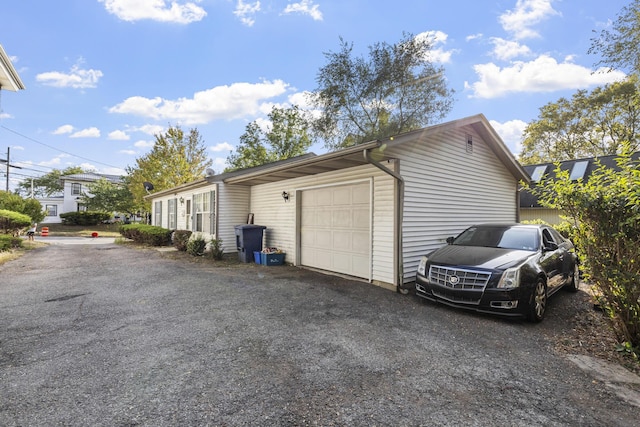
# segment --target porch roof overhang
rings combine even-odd
[[[312,157],[305,158],[287,163],[281,164],[247,173],[243,173],[238,175],[229,177],[222,180],[225,184],[237,184],[250,186],[280,181],[300,177],[307,176],[344,169],[352,167],[364,165],[369,163],[363,154],[364,150],[371,150],[380,147],[380,141],[372,141],[334,152]]]
[[[25,87],[18,74],[11,62],[10,59],[0,44],[0,89],[5,90],[13,91],[24,90]]]

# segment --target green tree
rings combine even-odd
[[[197,129],[191,129],[186,135],[179,126],[171,127],[163,134],[156,134],[153,148],[150,152],[137,159],[135,166],[128,166],[126,170],[128,175],[127,182],[128,188],[133,197],[136,210],[149,211],[149,204],[142,199],[147,193],[144,187],[144,182],[152,183],[155,191],[167,189],[202,178],[205,174],[206,169],[212,165],[212,160],[208,158],[203,141]]]
[[[640,149],[640,137],[637,132],[640,127],[640,85],[636,76],[631,76],[625,80],[599,87],[590,92],[586,90],[579,90],[569,99],[561,98],[542,107],[538,118],[527,125],[523,135],[522,149],[519,158],[522,163],[529,164],[568,160],[579,158],[620,154],[623,144],[630,144],[630,149],[635,150]]]
[[[640,0],[635,0],[623,8],[610,28],[602,29],[595,38],[591,38],[591,46],[588,53],[593,54],[599,54],[602,58],[594,65],[599,66],[608,66],[615,69],[626,70],[635,73],[640,73]]]
[[[230,154],[227,159],[228,166],[227,171],[243,169],[293,157],[306,153],[313,141],[310,131],[311,126],[309,118],[296,106],[288,108],[273,107],[268,116],[270,124],[267,131],[263,131],[255,121],[250,123],[246,126],[245,132],[240,138],[240,142],[235,152]]]
[[[78,174],[80,173],[89,172],[78,166],[68,167],[62,170],[58,169],[54,169],[50,172],[40,177],[23,179],[18,185],[15,192],[24,196],[32,196],[32,183],[33,185],[33,197],[49,197],[53,195],[61,195],[64,189],[60,177],[64,175]]]
[[[557,168],[555,178],[530,189],[538,195],[543,205],[555,209],[564,210],[572,226],[571,238],[578,248],[584,274],[601,296],[601,303],[613,321],[614,329],[626,348],[634,349],[640,355],[640,251],[640,165],[631,159],[630,152],[626,146],[618,160],[619,171],[600,166],[590,177],[588,181],[570,179],[569,172]]]
[[[45,213],[41,204],[36,200],[31,198],[25,199],[19,195],[0,190],[0,209],[16,212],[29,216],[33,222],[39,223],[44,219]]]
[[[377,43],[369,47],[369,59],[355,56],[352,44],[340,39],[340,51],[324,53],[328,63],[319,70],[316,80],[318,86],[309,99],[321,112],[320,117],[314,121],[314,129],[324,140],[327,148],[336,149],[417,129],[443,118],[451,109],[453,91],[447,88],[443,68],[435,66],[429,58],[433,40],[428,37],[416,37],[409,33],[404,33],[402,38],[397,44]]]
[[[133,197],[127,185],[120,184],[116,184],[104,178],[102,178],[87,185],[87,191],[82,193],[81,202],[90,211],[118,212],[125,213],[132,213],[137,210],[134,201]]]

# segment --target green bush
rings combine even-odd
[[[8,210],[24,214],[30,217],[32,223],[40,223],[45,217],[45,213],[43,208],[39,201],[31,198],[24,199],[19,195],[0,190],[0,210]]]
[[[0,235],[0,252],[11,250],[9,249],[19,248],[23,246],[23,242],[21,238],[8,235]]]
[[[32,222],[31,216],[17,212],[8,210],[1,209],[0,212],[0,232],[7,234],[16,235],[20,230],[30,226]]]
[[[224,254],[223,249],[223,244],[222,246],[223,240],[221,239],[211,239],[209,245],[209,250],[207,253],[210,257],[216,260],[220,260],[222,259]]]
[[[196,256],[201,256],[204,254],[206,247],[206,243],[204,239],[199,235],[193,235],[188,242],[186,251],[191,255]]]
[[[638,354],[640,347],[640,249],[640,170],[638,162],[632,160],[629,154],[623,154],[618,159],[618,170],[599,166],[585,183],[583,180],[571,181],[568,171],[556,170],[556,178],[542,183],[532,190],[540,199],[543,205],[566,212],[570,225],[565,229],[578,249],[585,276],[594,286],[600,295],[600,302],[610,316],[619,340]]]
[[[107,212],[95,211],[82,211],[78,212],[69,212],[60,214],[60,218],[62,219],[62,223],[66,225],[73,225],[94,226],[99,224],[111,218],[111,214]]]
[[[161,227],[143,224],[125,224],[120,227],[119,231],[122,236],[128,239],[134,240],[137,243],[153,246],[167,246],[171,244],[171,239],[172,231]]]
[[[191,235],[192,235],[192,231],[188,230],[176,230],[173,234],[173,246],[179,251],[187,251],[187,245]]]

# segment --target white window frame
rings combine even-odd
[[[162,201],[156,201],[154,204],[154,223],[153,225],[162,227]]]
[[[193,221],[192,228],[194,232],[198,232],[207,233],[212,235],[216,235],[215,222],[215,210],[216,206],[215,199],[216,194],[215,190],[193,194],[192,211],[192,219]]]

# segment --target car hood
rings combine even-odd
[[[429,257],[429,261],[433,264],[462,266],[489,269],[495,269],[502,270],[516,265],[535,254],[536,252],[521,250],[471,246],[448,245],[433,252]]]

